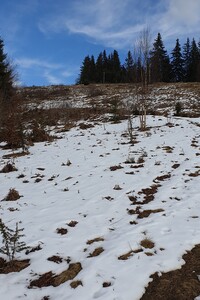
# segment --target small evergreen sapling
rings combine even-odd
[[[25,229],[23,228],[19,228],[17,222],[16,225],[15,230],[12,229],[8,227],[3,223],[2,219],[0,219],[0,232],[2,236],[2,241],[3,245],[0,249],[0,253],[6,254],[10,262],[13,262],[15,258],[16,254],[16,253],[21,252],[26,249],[28,248],[25,243],[25,242],[19,240],[25,235],[20,233]]]

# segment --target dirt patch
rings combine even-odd
[[[147,249],[151,249],[154,248],[155,245],[154,242],[147,238],[143,239],[140,243],[141,246]]]
[[[68,230],[64,228],[57,228],[56,232],[59,234],[64,235],[68,233]]]
[[[142,194],[146,195],[144,197],[144,199],[141,204],[146,204],[154,200],[155,197],[154,196],[155,192],[156,194],[158,190],[158,186],[159,187],[161,186],[158,184],[154,185],[156,184],[153,185],[148,188],[143,189],[137,193],[140,194],[138,195]]]
[[[69,227],[75,227],[78,223],[78,222],[73,220],[71,221],[67,224]]]
[[[1,171],[0,169],[0,173],[7,173],[15,171],[17,171],[17,168],[13,165],[15,164],[7,163],[2,169]]]
[[[7,262],[7,261],[2,258],[0,258],[0,274],[7,274],[13,272],[19,272],[24,269],[28,267],[30,265],[30,261],[29,259],[23,260],[16,260]]]
[[[177,164],[172,165],[173,170],[174,169],[176,169],[181,165],[177,163]]]
[[[110,287],[111,286],[111,282],[103,282],[102,287],[105,288]]]
[[[25,156],[30,154],[30,152],[28,151],[24,151],[22,152],[13,153],[9,154],[3,155],[3,158],[6,159],[15,158]]]
[[[82,281],[78,280],[74,281],[73,280],[70,284],[71,288],[75,289],[79,286],[83,286],[83,285]]]
[[[49,261],[51,261],[57,263],[57,264],[62,263],[63,259],[59,256],[58,255],[54,255],[46,259]]]
[[[132,250],[131,250],[124,254],[119,256],[118,259],[119,260],[126,260],[133,256],[134,254],[138,253],[143,252],[143,249],[139,248],[140,249]]]
[[[198,277],[200,273],[200,244],[194,247],[194,248],[182,257],[186,262],[180,269],[164,273],[160,276],[155,272],[151,277],[154,281],[150,282],[144,294],[140,300],[185,300],[193,300],[200,295],[200,283]]]
[[[93,252],[88,255],[88,258],[99,256],[104,250],[103,247],[100,247],[96,248]]]
[[[81,123],[80,122],[79,127],[80,129],[84,130],[89,128],[93,128],[95,126],[91,124]]]
[[[34,280],[30,282],[29,288],[36,287],[40,287],[38,288],[50,286],[56,287],[65,282],[69,280],[73,280],[82,269],[81,263],[77,262],[79,263],[74,263],[69,265],[68,269],[64,271],[58,275],[54,275],[51,271],[44,274],[39,277],[39,279]]]
[[[120,169],[124,168],[120,165],[116,166],[118,165],[114,166],[112,166],[110,167],[110,171],[115,171],[119,169]]]
[[[98,237],[87,241],[86,245],[87,244],[89,245],[92,244],[96,242],[104,241],[104,238],[100,237]]]
[[[200,176],[200,170],[197,171],[193,173],[188,174],[188,176],[192,177],[196,177]]]
[[[6,201],[14,201],[18,200],[21,196],[19,195],[18,191],[13,188],[11,188],[8,193],[7,196],[3,199]]]
[[[136,169],[144,167],[144,164],[139,164],[135,165],[131,165],[130,168]]]
[[[163,212],[165,210],[161,209],[156,209],[152,210],[146,210],[139,212],[138,217],[136,217],[140,219],[149,217],[150,214],[155,213]]]
[[[166,175],[158,176],[152,181],[156,183],[156,182],[160,181],[164,181],[165,179],[169,179],[171,176],[171,174],[164,174]]]
[[[174,148],[169,146],[165,146],[161,148],[167,152],[165,153],[172,153]]]

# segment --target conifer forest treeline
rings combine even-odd
[[[148,79],[148,83],[159,82],[200,82],[200,41],[197,43],[194,38],[190,41],[188,37],[182,48],[178,38],[176,41],[175,46],[169,56],[166,50],[160,33],[157,36],[147,54]],[[77,80],[77,84],[102,83],[136,83],[142,82],[142,75],[144,67],[143,62],[140,56],[140,51],[134,49],[134,52],[128,51],[124,64],[121,64],[118,52],[115,50],[108,55],[105,50],[99,54],[96,60],[93,55],[87,55],[84,59],[80,70],[80,74]]]

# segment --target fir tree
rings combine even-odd
[[[163,43],[162,38],[160,33],[158,33],[158,35],[153,45],[153,48],[150,54],[151,75],[151,80],[154,82],[168,82],[170,79],[170,63],[169,58],[166,51]]]
[[[193,39],[191,44],[190,59],[189,66],[189,70],[188,81],[193,82],[198,81],[199,77],[198,71],[200,62],[200,56],[199,52],[195,39]]]
[[[125,63],[124,65],[126,73],[126,80],[125,78],[126,82],[128,82],[129,83],[134,81],[134,63],[133,58],[131,52],[132,51],[128,51],[127,58],[125,59]]]
[[[121,69],[121,65],[118,52],[116,51],[118,50],[114,50],[111,58],[112,71],[112,75],[111,80],[113,83],[117,83],[120,82]]]
[[[189,81],[189,74],[190,58],[190,52],[191,50],[190,41],[188,37],[187,40],[185,44],[183,46],[183,61],[184,77],[184,81]]]
[[[176,82],[179,82],[184,80],[184,73],[183,62],[183,58],[181,53],[181,49],[179,41],[177,38],[175,48],[173,49],[172,54],[171,64],[172,70],[172,80]]]
[[[17,222],[16,225],[15,230],[12,229],[6,226],[0,218],[0,232],[2,236],[2,241],[3,245],[0,249],[0,253],[7,255],[8,259],[12,262],[15,258],[17,252],[20,252],[28,248],[25,243],[25,242],[22,241],[22,243],[20,240],[24,235],[20,233],[25,229],[23,228],[19,228]]]
[[[97,58],[96,63],[96,82],[99,83],[103,83],[103,75],[104,77],[103,72],[103,54],[101,51]]]
[[[13,89],[14,74],[12,69],[8,61],[7,56],[4,51],[4,44],[2,39],[0,37],[0,98],[3,103],[10,101],[13,95],[14,87]]]
[[[84,58],[81,68],[80,75],[78,82],[79,83],[88,84],[94,80],[95,72],[95,64],[93,55],[90,59],[89,55]]]

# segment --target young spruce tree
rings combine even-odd
[[[183,59],[181,51],[181,47],[179,42],[179,38],[178,40],[177,38],[175,48],[173,49],[172,54],[171,64],[172,70],[172,81],[176,82],[180,82],[184,80],[184,76]]]

